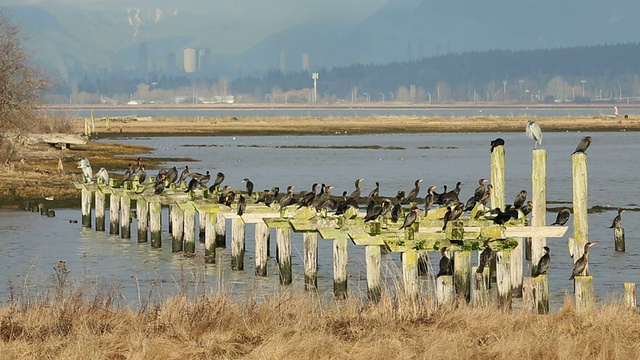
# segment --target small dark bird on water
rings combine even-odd
[[[589,147],[592,141],[591,137],[590,136],[586,136],[584,137],[583,137],[573,153],[571,154],[580,153],[585,153],[585,152]]]
[[[540,259],[536,268],[535,274],[533,274],[533,277],[537,277],[540,275],[545,275],[550,265],[551,260],[550,257],[550,250],[548,246],[544,246],[543,250],[544,248],[545,253]]]
[[[444,276],[448,276],[453,275],[453,264],[450,258],[448,257],[446,251],[447,253],[448,248],[446,247],[442,247],[440,251],[441,253],[441,258],[439,264],[439,271],[437,275],[437,277]]]
[[[560,211],[557,215],[556,220],[552,225],[558,225],[563,226],[567,223],[569,219],[571,214],[570,209],[566,208],[564,208],[560,210]]]
[[[624,209],[620,208],[619,207],[617,216],[613,219],[612,224],[609,228],[614,228],[618,229],[620,228],[621,220],[621,213],[624,212]]]
[[[572,274],[570,279],[574,279],[575,276],[588,276],[588,273],[587,269],[588,265],[589,249],[597,243],[594,242],[587,242],[584,246],[584,252],[582,256],[578,259],[574,265]]]
[[[417,218],[417,214],[418,208],[417,206],[413,206],[410,213],[405,216],[405,219],[403,225],[398,229],[400,230],[412,226],[415,222]]]
[[[491,141],[491,147],[490,152],[493,152],[494,148],[498,146],[503,146],[505,145],[505,141],[501,138],[496,138],[495,140]]]
[[[244,213],[246,209],[246,200],[244,196],[242,195],[240,195],[238,199],[237,208],[237,214],[238,216],[242,216]]]

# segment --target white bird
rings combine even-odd
[[[89,160],[86,158],[82,158],[78,163],[78,168],[82,169],[83,173],[84,179],[87,183],[92,183],[93,181],[93,174],[91,166]]]
[[[96,179],[101,179],[103,184],[108,185],[109,183],[109,175],[107,171],[103,166],[98,172],[96,176],[98,178]]]
[[[538,147],[537,146],[542,144],[543,135],[540,127],[537,123],[537,122],[531,120],[527,122],[526,131],[526,133],[530,139],[534,140],[534,148]]]

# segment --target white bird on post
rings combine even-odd
[[[538,147],[537,146],[542,144],[542,140],[543,136],[542,131],[540,127],[537,123],[537,122],[531,120],[527,122],[526,129],[526,133],[530,139],[534,140],[534,149]]]

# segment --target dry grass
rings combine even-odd
[[[577,314],[568,301],[556,314],[543,316],[519,312],[509,313],[492,308],[475,309],[464,304],[454,308],[436,309],[429,301],[406,307],[385,297],[377,306],[362,303],[355,299],[333,302],[305,293],[284,293],[279,296],[257,301],[248,294],[246,300],[235,302],[225,295],[203,295],[193,298],[178,295],[143,311],[137,311],[117,305],[116,296],[109,295],[85,296],[81,287],[74,290],[65,285],[48,299],[27,302],[17,298],[9,305],[0,309],[0,352],[3,358],[20,359],[213,359],[236,358],[259,359],[322,359],[326,358],[373,359],[455,358],[476,359],[509,359],[522,358],[545,359],[630,359],[638,357],[640,329],[638,315],[615,303],[602,305],[590,314]]]

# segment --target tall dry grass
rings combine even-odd
[[[475,309],[465,304],[439,309],[426,299],[413,304],[385,296],[378,305],[371,305],[354,298],[335,302],[312,294],[294,291],[283,291],[280,295],[258,300],[250,293],[240,302],[222,294],[200,292],[184,293],[136,310],[123,305],[117,288],[89,295],[86,284],[72,284],[58,275],[53,291],[36,296],[30,295],[28,290],[15,290],[8,304],[0,309],[0,359],[221,359],[236,358],[259,359],[413,359],[418,358],[441,359],[514,359],[521,358],[546,359],[631,359],[640,357],[640,324],[638,315],[616,303],[603,304],[588,314],[577,314],[569,300],[557,313],[550,315],[534,315],[522,312],[504,312],[494,308]]]

